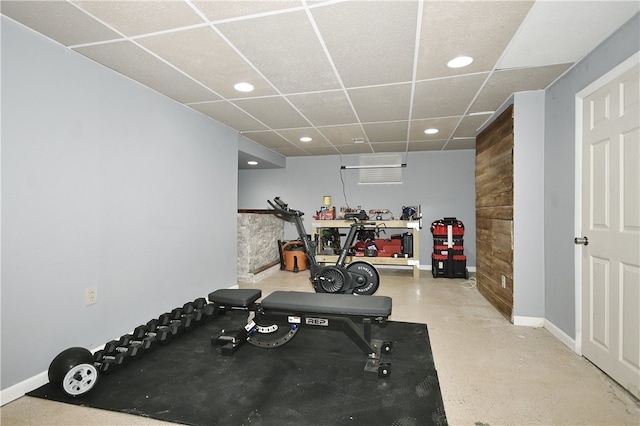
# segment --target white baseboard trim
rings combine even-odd
[[[539,327],[543,327],[574,352],[579,355],[581,354],[577,347],[575,340],[547,319],[534,317],[514,316],[513,319],[513,324],[519,326]]]
[[[579,355],[581,354],[577,347],[575,339],[566,334],[566,333],[556,326],[551,322],[549,320],[545,320],[545,328],[555,337],[568,347],[574,352]]]
[[[47,370],[5,389],[0,391],[0,406],[2,406],[17,399],[34,390],[48,383],[49,383],[48,370]],[[99,346],[90,351],[94,353],[99,350],[104,349],[105,345]]]
[[[48,370],[30,378],[0,391],[0,405],[4,405],[17,399],[49,382],[48,375]]]
[[[539,327],[544,327],[545,323],[544,318],[533,317],[517,316],[513,316],[513,324],[518,326]]]
[[[420,271],[421,270],[431,271],[432,269],[432,265],[423,265],[425,264],[419,266]],[[467,267],[467,268],[469,272],[476,272],[476,267],[472,266]],[[376,265],[376,269],[377,268],[383,265]],[[391,266],[394,267],[396,266]]]

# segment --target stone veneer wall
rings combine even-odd
[[[284,221],[273,214],[268,210],[238,210],[237,229],[237,246],[238,255],[237,262],[238,280],[245,282],[256,282],[269,273],[279,269],[280,259],[278,248],[278,240],[284,240]]]

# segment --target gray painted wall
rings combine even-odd
[[[574,255],[576,247],[573,243],[575,224],[575,96],[578,92],[628,58],[640,49],[640,14],[637,14],[551,87],[546,91],[545,118],[545,145],[544,149],[545,165],[544,229],[545,247],[545,313],[548,320],[569,336],[574,337],[576,328],[575,319],[575,269]]]
[[[433,242],[429,228],[432,221],[447,216],[455,216],[465,223],[465,251],[468,266],[475,266],[476,256],[475,237],[475,150],[436,152],[409,152],[406,166],[403,170],[403,183],[386,185],[358,185],[358,170],[340,171],[340,165],[358,164],[358,156],[289,157],[286,169],[256,170],[240,170],[238,174],[238,209],[261,209],[268,208],[266,200],[279,196],[293,208],[303,211],[307,233],[311,233],[312,216],[322,205],[324,195],[332,196],[332,204],[338,207],[348,205],[355,208],[359,205],[365,209],[386,208],[398,216],[402,213],[402,206],[421,205],[424,220],[420,239],[421,265],[430,265]],[[285,239],[292,239],[296,237],[295,227],[291,224],[285,224]],[[341,177],[341,173],[344,180],[344,195]]]
[[[179,305],[216,289],[236,285],[237,136],[236,132],[2,17],[2,215],[1,386],[2,390],[46,370],[55,355],[69,346],[94,348]],[[97,286],[98,304],[85,307],[85,290]]]
[[[514,303],[513,310],[514,322],[518,324],[517,317],[544,318],[544,242],[542,230],[544,226],[543,220],[544,214],[544,104],[545,95],[544,91],[531,91],[514,94],[514,240]]]

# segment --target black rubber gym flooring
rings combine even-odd
[[[446,425],[447,421],[431,350],[427,328],[424,324],[388,322],[385,327],[373,326],[373,337],[394,342],[393,353],[383,356],[383,361],[391,363],[391,377],[374,380],[363,380],[366,356],[344,333],[315,327],[303,327],[290,342],[278,348],[266,349],[245,344],[231,357],[221,356],[220,347],[211,345],[211,337],[218,335],[221,329],[244,325],[247,315],[227,314],[183,336],[111,374],[102,376],[90,392],[78,398],[69,397],[60,389],[47,384],[28,395],[74,404],[132,414],[172,422],[197,425],[360,425],[375,426]]]

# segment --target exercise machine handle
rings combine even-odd
[[[287,203],[280,199],[280,197],[275,197],[273,202],[267,199],[267,203],[278,213],[287,216],[296,216],[300,217],[304,215],[304,212],[296,210],[289,208]]]

